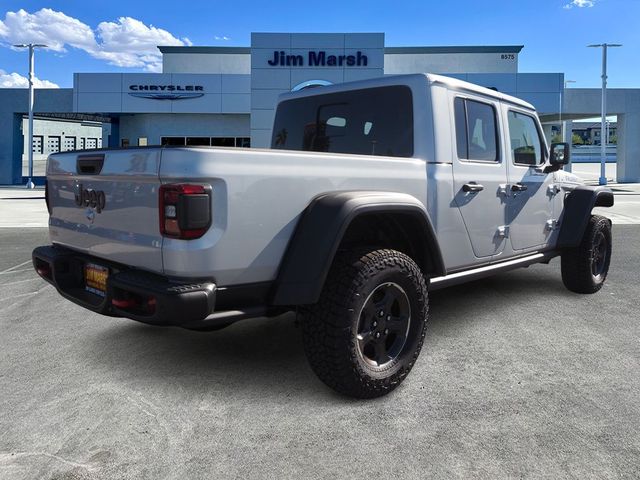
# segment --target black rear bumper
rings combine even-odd
[[[62,296],[83,307],[98,313],[111,316],[124,317],[154,325],[197,327],[214,312],[216,297],[216,285],[210,281],[193,281],[175,279],[130,268],[69,250],[58,246],[42,246],[36,248],[32,254],[33,265],[40,276],[53,285]],[[85,289],[84,266],[88,263],[93,263],[109,268],[109,273],[104,296],[89,292]]]

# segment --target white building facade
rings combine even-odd
[[[312,85],[334,84],[394,74],[429,72],[453,76],[522,97],[534,103],[542,111],[557,111],[563,79],[563,74],[518,74],[518,56],[523,46],[453,47],[385,47],[383,33],[296,34],[292,33],[253,33],[251,47],[159,47],[163,55],[163,74],[74,74],[74,112],[98,112],[112,116],[116,120],[120,146],[148,144],[225,145],[268,147],[271,142],[271,126],[278,97],[282,93]]]

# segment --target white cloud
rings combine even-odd
[[[160,45],[183,46],[185,42],[175,37],[167,31],[153,26],[147,26],[139,20],[129,17],[120,17],[117,22],[101,22],[96,30],[99,41],[99,49],[91,53],[94,57],[104,59],[115,65],[125,67],[144,67],[153,71],[161,68],[162,57],[156,46]]]
[[[563,9],[570,9],[574,7],[582,8],[589,7],[593,7],[595,4],[597,0],[573,0],[569,3],[564,5]]]
[[[28,88],[28,78],[21,75],[15,72],[11,73],[7,73],[0,69],[0,88]],[[47,80],[41,80],[37,78],[34,78],[34,88],[58,88],[60,87],[56,84]]]
[[[225,36],[219,36],[217,35],[213,38],[217,41],[227,41],[231,40],[231,37]]]
[[[134,67],[143,68],[148,71],[160,71],[162,66],[162,57],[156,46],[163,45],[181,46],[193,44],[188,38],[179,39],[166,30],[151,25],[147,26],[139,20],[129,17],[120,17],[114,22],[101,22],[95,30],[82,22],[61,12],[45,8],[33,13],[29,13],[22,9],[17,12],[7,12],[4,20],[0,20],[0,38],[10,44],[19,43],[46,43],[52,51],[66,52],[66,45],[83,50],[95,58],[102,59],[113,65],[124,67]]]
[[[57,12],[43,7],[39,12],[31,14],[22,9],[17,12],[7,12],[4,21],[0,20],[0,37],[11,43],[40,43],[47,44],[51,50],[61,52],[65,51],[64,45],[68,45],[78,48],[87,49],[92,47],[95,43],[93,32],[90,27],[76,19],[68,16],[61,12]]]

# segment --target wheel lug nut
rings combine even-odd
[[[373,328],[376,328],[377,327],[377,323],[375,320],[372,324]]]
[[[380,332],[376,332],[375,337],[376,339],[380,338],[381,335]]]
[[[390,321],[391,320],[391,316],[389,314],[386,318],[387,321]]]
[[[384,315],[384,311],[380,310],[382,311],[379,311],[378,315],[381,317],[385,316]]]
[[[388,335],[389,331],[388,329],[385,329],[384,332],[385,335]]]

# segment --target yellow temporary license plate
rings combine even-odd
[[[90,263],[86,263],[84,268],[85,278],[85,289],[90,292],[102,296],[106,296],[106,285],[109,273],[107,268],[102,266]]]

